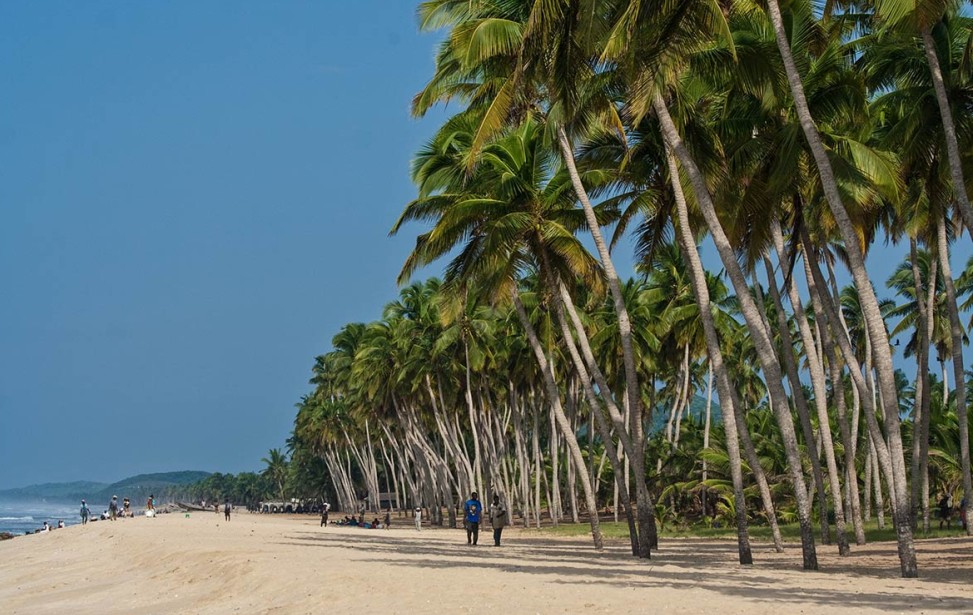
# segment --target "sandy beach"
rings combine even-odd
[[[194,513],[96,523],[0,542],[0,611],[6,614],[115,613],[456,613],[498,610],[509,613],[832,613],[973,613],[973,540],[955,539],[918,543],[922,579],[899,579],[894,544],[884,543],[854,549],[853,556],[839,560],[833,547],[819,548],[823,573],[802,573],[796,544],[781,556],[766,545],[756,546],[754,567],[745,570],[734,563],[734,542],[668,539],[651,561],[634,561],[618,543],[597,555],[585,540],[552,538],[515,529],[506,530],[504,547],[494,548],[488,535],[477,548],[467,547],[463,530],[413,530],[404,519],[400,529],[378,530],[319,526],[316,518],[236,514],[228,524],[221,515]]]

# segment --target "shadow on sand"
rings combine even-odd
[[[735,542],[688,540],[667,541],[651,560],[634,560],[625,546],[611,545],[599,554],[585,542],[536,538],[513,538],[498,549],[492,546],[492,538],[487,532],[484,543],[473,548],[464,543],[462,532],[456,532],[457,544],[425,540],[421,537],[390,536],[382,531],[363,530],[361,534],[345,533],[296,532],[282,543],[290,546],[344,548],[381,555],[383,564],[430,569],[472,570],[494,569],[502,572],[556,576],[551,582],[562,584],[599,584],[627,588],[681,587],[706,590],[729,596],[778,603],[811,603],[831,608],[873,608],[885,610],[927,609],[966,612],[973,606],[973,597],[938,596],[927,584],[931,582],[969,586],[973,576],[973,542],[967,539],[924,541],[931,548],[923,550],[924,542],[918,542],[922,578],[915,580],[897,579],[898,570],[895,544],[877,545],[843,559],[826,554],[834,547],[818,547],[824,572],[801,573],[799,547],[791,546],[786,554],[761,556],[757,546],[757,564],[747,569],[736,564]],[[866,579],[881,579],[904,592],[864,590]],[[815,588],[814,576],[828,578],[828,590]],[[765,573],[770,570],[792,572],[785,580]],[[844,588],[832,587],[835,579],[846,583]]]

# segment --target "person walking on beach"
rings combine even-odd
[[[464,505],[465,518],[465,522],[467,533],[468,544],[473,546],[477,545],[480,518],[482,511],[482,505],[478,498],[478,494],[474,491]]]
[[[495,494],[489,510],[489,514],[491,525],[493,529],[494,546],[499,547],[501,542],[501,537],[502,531],[507,523],[507,512],[500,500],[499,495]]]
[[[229,499],[227,498],[224,505],[224,509],[225,521],[229,521],[231,513],[232,507]]]
[[[330,506],[330,503],[326,502],[322,505],[321,527],[325,527],[328,523],[328,519]]]
[[[415,525],[417,531],[421,531],[421,527],[422,511],[421,507],[416,507],[414,511],[414,515]]]
[[[390,530],[391,518],[391,507],[390,507],[386,510],[384,518],[384,529],[388,530],[389,528]]]
[[[109,517],[112,521],[116,520],[118,512],[118,507],[117,496],[113,495],[109,505]]]
[[[84,499],[82,499],[81,502],[80,514],[82,523],[82,525],[86,525],[90,516],[90,510],[87,505]]]

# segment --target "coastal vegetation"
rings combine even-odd
[[[621,520],[635,557],[650,558],[663,526],[734,527],[741,564],[751,563],[750,529],[759,526],[780,551],[785,535],[799,538],[804,569],[818,569],[817,550],[824,544],[844,555],[867,541],[866,527],[887,528],[897,543],[902,576],[918,576],[914,539],[929,532],[940,497],[971,503],[969,399],[973,384],[963,353],[973,296],[973,262],[957,266],[950,252],[973,226],[967,185],[973,163],[973,28],[965,2],[894,0],[815,2],[765,0],[429,0],[418,5],[420,28],[442,33],[432,75],[412,102],[417,118],[448,102],[455,111],[413,158],[412,175],[418,192],[392,226],[392,234],[418,233],[398,278],[404,289],[375,322],[346,324],[313,366],[312,391],[299,402],[288,461],[268,456],[266,477],[279,497],[291,488],[333,497],[343,510],[355,510],[363,497],[374,510],[384,495],[400,507],[427,506],[433,523],[456,525],[455,507],[470,491],[502,496],[524,526],[585,522],[596,550],[603,545],[602,518]],[[904,259],[889,279],[875,279],[865,259],[884,244],[897,245]],[[634,245],[635,276],[623,276],[614,260]],[[720,270],[705,270],[699,246],[715,247]],[[413,281],[428,265],[446,263],[441,278]]]

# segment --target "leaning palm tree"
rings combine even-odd
[[[414,100],[413,112],[422,116],[433,104],[459,97],[478,112],[478,123],[472,135],[467,166],[472,164],[478,151],[491,137],[530,112],[543,112],[548,130],[556,139],[572,188],[581,207],[611,295],[620,336],[625,376],[625,402],[631,410],[631,421],[624,431],[619,431],[622,445],[639,471],[636,480],[640,534],[640,555],[648,558],[654,526],[650,496],[640,477],[644,466],[642,410],[631,323],[622,292],[620,279],[601,229],[604,220],[599,220],[575,158],[575,140],[593,125],[621,127],[617,110],[596,70],[597,56],[594,50],[603,37],[605,24],[599,2],[591,0],[575,3],[516,0],[505,2],[457,2],[453,0],[430,0],[421,4],[418,12],[423,29],[450,28],[450,36],[441,46],[433,79]],[[609,408],[610,415],[616,423],[620,416]]]
[[[658,50],[655,55],[642,53],[645,46],[651,47],[659,15],[635,8],[614,29],[624,41],[609,46],[608,50],[626,69],[633,104],[644,111],[653,110],[657,117],[667,150],[673,154],[690,182],[696,202],[710,231],[718,252],[741,305],[741,311],[753,338],[784,440],[798,508],[805,569],[818,569],[808,497],[793,420],[782,383],[782,371],[760,309],[751,296],[748,284],[717,212],[708,181],[682,136],[670,111],[673,95],[679,88],[658,87],[657,81],[665,78],[674,86],[678,85],[685,62],[680,56],[657,58]],[[733,45],[725,36],[726,28],[723,14],[718,11],[695,16],[699,21],[678,19],[681,13],[677,11],[665,20],[667,32],[672,31],[691,48],[702,44],[698,30],[690,26],[704,24],[703,32],[713,32],[716,39],[722,37],[726,45]]]
[[[772,23],[796,113],[813,156],[825,198],[847,252],[848,265],[861,300],[863,312],[871,340],[882,398],[895,487],[893,500],[899,545],[900,564],[903,577],[914,577],[918,575],[910,518],[911,510],[906,495],[908,491],[894,374],[894,367],[887,332],[876,295],[866,268],[858,234],[840,193],[833,165],[823,144],[819,130],[808,104],[803,82],[792,51],[791,36],[798,32],[800,28],[787,29],[778,0],[767,0],[767,12]],[[792,24],[801,20],[813,19],[809,16],[810,7],[791,6],[788,16]]]
[[[518,286],[523,275],[535,270],[553,295],[559,280],[581,279],[596,287],[601,279],[600,268],[573,234],[585,225],[583,214],[572,207],[573,203],[564,175],[543,138],[543,125],[532,118],[475,154],[478,160],[471,174],[462,173],[474,132],[460,128],[475,125],[479,118],[469,110],[450,121],[417,159],[415,176],[420,189],[420,198],[407,205],[391,232],[396,234],[408,220],[433,220],[434,227],[420,236],[399,277],[405,281],[416,269],[459,249],[446,268],[443,287],[448,291],[477,294],[493,304],[513,302],[544,378],[547,395],[584,491],[592,529],[592,536],[597,549],[602,547],[595,496],[575,432],[563,410],[552,355],[545,350],[524,308]]]
[[[873,0],[877,15],[883,24],[893,31],[890,35],[919,36],[933,88],[941,122],[943,127],[953,191],[959,211],[967,229],[973,229],[973,211],[967,191],[956,122],[954,118],[954,102],[950,96],[950,88],[955,86],[953,77],[952,64],[962,57],[953,53],[951,20],[958,17],[958,8],[963,3],[956,0]]]

